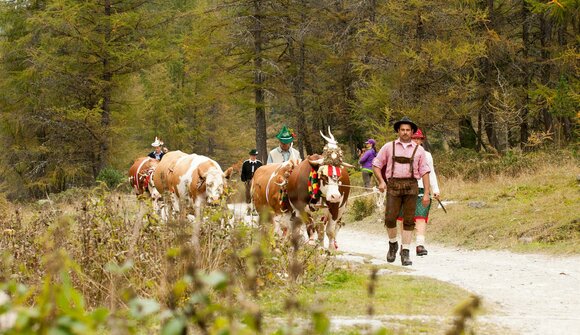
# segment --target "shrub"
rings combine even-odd
[[[376,204],[373,197],[362,197],[354,200],[354,201],[350,210],[352,214],[355,221],[361,220],[373,214],[376,208]]]
[[[114,188],[126,180],[126,177],[124,173],[111,167],[107,167],[100,171],[96,179],[98,181],[103,182],[110,188]]]

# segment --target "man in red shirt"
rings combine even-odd
[[[394,129],[398,134],[398,139],[387,143],[382,147],[373,162],[373,171],[379,182],[379,189],[382,193],[387,189],[387,197],[385,215],[385,222],[389,239],[389,250],[387,254],[387,262],[394,262],[398,248],[396,220],[401,208],[403,212],[402,248],[400,253],[402,265],[412,265],[409,252],[414,228],[414,215],[418,192],[417,179],[422,178],[425,189],[422,203],[425,207],[430,203],[429,176],[430,169],[427,163],[424,149],[413,141],[411,137],[418,127],[408,117],[404,117],[394,124]]]

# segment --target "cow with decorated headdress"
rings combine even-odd
[[[326,142],[322,155],[315,154],[300,162],[289,161],[281,164],[269,164],[259,168],[254,175],[252,191],[255,206],[260,211],[269,210],[286,218],[280,222],[291,225],[286,227],[282,226],[282,231],[292,227],[294,233],[300,230],[301,222],[306,222],[307,230],[312,240],[314,231],[318,231],[318,241],[322,244],[325,232],[328,238],[330,250],[337,250],[336,236],[347,202],[350,190],[350,180],[346,168],[352,166],[344,161],[343,153],[329,128],[327,137],[321,133]],[[323,221],[311,222],[311,213],[318,210],[323,210]]]

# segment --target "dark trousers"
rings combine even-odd
[[[373,177],[373,173],[371,172],[366,171],[362,171],[362,177],[363,179],[364,187],[369,188],[370,188],[372,179]]]
[[[385,215],[385,224],[387,228],[396,228],[396,221],[402,207],[403,219],[403,229],[407,231],[413,231],[415,226],[414,217],[416,204],[418,193],[418,187],[417,180],[413,178],[390,178],[387,183],[387,197]]]
[[[245,181],[245,194],[246,202],[247,204],[251,203],[251,180],[249,181]]]

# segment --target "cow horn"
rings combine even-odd
[[[329,135],[332,137],[328,137],[323,134],[321,130],[320,132],[321,136],[328,142],[330,148],[331,147],[337,147],[337,142],[332,134]],[[329,130],[330,132],[330,128],[329,126]]]
[[[335,139],[331,132],[330,127],[329,125],[328,128],[328,132],[330,136],[331,139],[335,142],[337,141]]]
[[[324,158],[322,158],[315,160],[310,160],[309,158],[309,162],[314,165],[319,165],[323,164]]]
[[[354,166],[348,163],[344,162],[343,161],[341,165],[348,168],[354,168]]]
[[[322,132],[321,130],[320,132],[321,136],[328,142],[329,142],[329,143],[333,140],[325,136]]]

